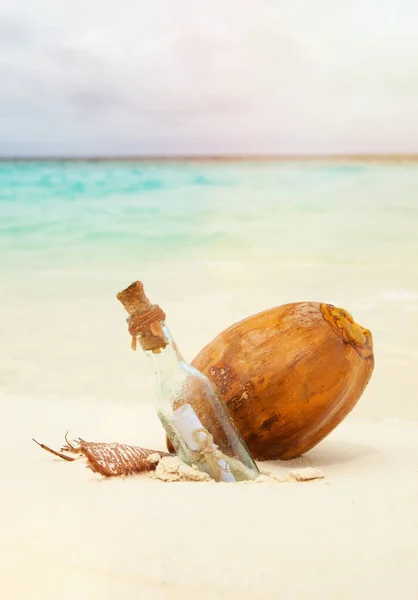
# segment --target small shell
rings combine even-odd
[[[187,465],[176,456],[169,456],[164,458],[159,462],[155,472],[155,478],[166,482],[208,482],[213,481],[209,475],[191,466]]]

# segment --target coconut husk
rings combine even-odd
[[[81,457],[86,460],[87,467],[105,477],[123,476],[155,470],[161,458],[170,455],[164,452],[118,443],[88,442],[80,438],[73,442],[70,442],[66,433],[65,437],[66,443],[59,452],[33,439],[41,448],[66,461],[73,461]]]

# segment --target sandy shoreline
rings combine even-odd
[[[86,439],[135,443],[163,450],[163,434],[151,407],[92,402],[70,404],[52,400],[35,403],[23,397],[1,396],[2,424],[1,471],[7,486],[2,495],[1,528],[1,596],[8,599],[114,599],[247,598],[372,599],[416,598],[418,587],[417,561],[418,557],[418,423],[395,418],[374,422],[349,418],[307,456],[289,462],[261,463],[265,467],[282,474],[298,466],[320,468],[326,477],[314,482],[252,485],[192,483],[166,484],[141,475],[123,480],[103,480],[89,472],[82,463],[64,463],[34,446],[31,437],[59,447],[66,428]]]
[[[100,401],[143,403],[152,402],[154,387],[152,369],[146,358],[130,350],[130,341],[126,328],[124,311],[115,295],[137,277],[143,278],[150,299],[164,307],[170,328],[185,358],[189,361],[224,328],[256,312],[288,302],[308,300],[332,303],[349,311],[360,324],[373,332],[377,366],[369,385],[355,409],[355,416],[369,418],[403,417],[409,419],[418,419],[418,408],[415,398],[416,331],[418,326],[418,288],[412,274],[412,265],[394,267],[370,268],[329,266],[320,268],[285,266],[281,264],[257,262],[253,264],[185,261],[171,264],[146,264],[136,267],[129,265],[115,269],[107,265],[98,272],[61,269],[30,273],[20,277],[4,273],[0,299],[3,309],[0,315],[0,391],[12,395],[30,396],[36,402],[49,398],[58,398],[70,407],[79,402]]]
[[[270,263],[184,262],[171,265],[157,263],[119,266],[104,263],[100,270],[54,269],[4,273],[1,291],[0,346],[0,466],[3,484],[0,508],[0,598],[8,600],[164,600],[205,599],[276,600],[416,600],[418,593],[418,429],[415,387],[417,293],[412,264],[361,266],[326,265],[321,268]],[[164,306],[171,329],[185,357],[190,359],[221,330],[249,314],[283,303],[307,299],[331,302],[350,311],[358,322],[372,330],[376,351],[376,369],[369,385],[352,414],[321,444],[299,460],[262,466],[281,474],[298,467],[320,468],[325,479],[303,483],[249,485],[193,483],[165,483],[140,476],[122,480],[102,481],[79,463],[63,463],[44,452],[32,442],[32,437],[59,449],[67,428],[71,436],[94,441],[121,442],[164,450],[164,435],[153,409],[154,382],[151,368],[143,354],[132,352],[124,321],[125,315],[114,295],[138,276],[144,279],[150,299]]]
[[[350,167],[361,157],[335,158],[329,170],[325,156],[318,162],[256,164],[165,165],[9,164],[3,169],[0,310],[0,462],[2,489],[0,500],[0,600],[213,600],[416,600],[418,596],[418,406],[416,399],[418,304],[416,205],[417,171],[405,156],[394,168],[376,156],[366,163],[372,168]],[[287,302],[312,301],[331,303],[348,310],[359,324],[373,331],[376,367],[367,389],[352,413],[325,441],[297,461],[262,465],[281,476],[298,467],[320,468],[325,479],[306,483],[260,484],[165,483],[143,476],[107,481],[93,475],[81,462],[65,463],[40,450],[31,437],[59,449],[67,428],[71,437],[164,449],[164,433],[153,410],[154,382],[151,366],[140,352],[132,353],[123,310],[115,294],[136,279],[143,280],[149,297],[166,311],[168,324],[185,358],[190,360],[223,329],[252,314]]]

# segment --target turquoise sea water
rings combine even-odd
[[[52,162],[0,162],[0,245],[3,267],[27,266],[31,268],[55,267],[61,264],[101,263],[105,260],[116,262],[134,257],[141,260],[203,259],[250,260],[278,259],[288,263],[322,264],[327,263],[381,264],[418,260],[418,164],[383,164],[280,162],[79,162]]]

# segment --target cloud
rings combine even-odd
[[[25,47],[31,42],[32,34],[30,27],[26,25],[22,20],[0,16],[0,39],[2,47],[7,47],[10,49],[19,50],[20,48]]]
[[[414,118],[418,101],[418,42],[415,35],[418,21],[411,1],[353,0],[349,6],[326,0],[261,0],[256,5],[248,0],[214,0],[206,4],[185,0],[155,0],[152,4],[144,0],[50,2],[46,0],[17,0],[0,23],[0,154],[156,153],[177,152],[335,152],[418,151],[418,124]]]

